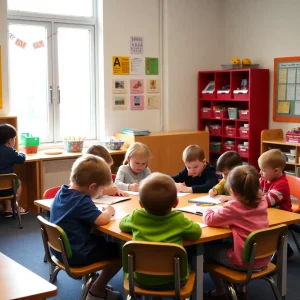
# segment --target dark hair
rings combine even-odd
[[[106,148],[101,145],[92,145],[87,149],[86,154],[91,154],[95,155],[104,159],[107,164],[113,164],[113,160],[112,157]]]
[[[235,151],[227,151],[221,155],[218,159],[216,165],[217,170],[221,172],[222,172],[227,169],[227,170],[231,170],[235,167],[241,165],[242,165],[243,162],[242,159],[239,154]]]
[[[241,202],[247,206],[254,208],[256,208],[261,200],[261,197],[259,193],[260,186],[259,179],[259,174],[253,166],[244,166],[240,166],[236,167],[232,170],[230,172],[227,178],[225,186],[228,191],[231,188],[236,194],[237,200]]]
[[[17,132],[15,127],[9,124],[0,124],[0,144],[2,145],[6,144],[9,140],[16,137],[17,136]]]
[[[195,160],[203,161],[205,157],[205,155],[204,151],[200,146],[196,145],[191,145],[187,147],[186,147],[184,151],[183,152],[182,158],[184,162],[188,162],[197,161]]]
[[[141,183],[139,190],[140,200],[144,207],[147,212],[153,215],[160,216],[166,215],[171,211],[173,206],[176,201],[177,197],[177,190],[174,182],[170,176],[161,173],[155,172],[150,175],[144,179]]]

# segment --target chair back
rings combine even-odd
[[[61,186],[57,186],[59,187],[53,187],[46,190],[43,195],[43,199],[51,199],[55,197],[57,193],[61,188]]]
[[[0,174],[0,191],[9,189],[13,189],[15,192],[18,180],[18,179],[17,175],[13,173],[8,173],[10,174]]]
[[[286,178],[287,178],[290,190],[291,197],[293,206],[294,206],[293,211],[296,212],[300,211],[300,188],[299,190],[300,183],[300,179],[299,177],[286,174]]]

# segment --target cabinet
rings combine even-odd
[[[210,140],[210,157],[213,164],[222,153],[228,150],[237,150],[245,162],[257,167],[257,160],[260,154],[260,137],[261,131],[268,128],[269,104],[269,69],[236,69],[233,70],[200,71],[198,74],[198,130],[209,130]],[[207,93],[203,92],[209,83],[215,86]]]
[[[261,153],[265,152],[271,149],[278,149],[282,151],[286,156],[286,162],[285,173],[292,175],[300,176],[300,143],[291,143],[285,141],[285,136],[282,129],[271,129],[269,130],[263,130],[261,134]]]

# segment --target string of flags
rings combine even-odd
[[[15,35],[8,31],[9,35],[9,39],[13,41],[17,46],[23,48],[21,49],[25,49],[28,43],[16,37]],[[45,46],[44,41],[45,40],[42,40],[32,43],[32,47],[35,49],[41,48]],[[57,32],[57,31],[47,37],[47,40],[51,38],[58,33]]]

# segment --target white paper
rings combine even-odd
[[[110,205],[116,203],[127,200],[129,200],[132,198],[128,197],[112,196],[105,195],[93,200],[93,202],[97,204],[106,204]]]
[[[192,205],[187,206],[183,207],[173,209],[176,210],[190,213],[202,215],[206,210],[211,209],[214,211],[218,211],[219,209],[223,207],[224,206],[201,206],[194,204]]]
[[[141,54],[143,53],[144,43],[143,45],[144,39],[144,38],[140,36],[130,36],[130,53],[133,54]]]
[[[289,68],[288,70],[287,83],[295,83],[296,79],[296,68]]]
[[[194,203],[211,204],[220,204],[221,202],[220,198],[221,200],[222,195],[220,195],[213,197],[206,195],[208,196],[203,196],[195,198],[188,200],[190,202]]]
[[[200,227],[201,228],[207,227],[208,225],[203,223],[197,222],[196,222]]]
[[[299,101],[295,101],[295,105],[294,112],[295,115],[300,115],[300,102]]]
[[[115,215],[111,217],[111,220],[116,220],[124,218],[127,214],[128,216],[128,214],[122,211],[116,210],[115,213]]]
[[[296,83],[298,83],[299,85],[300,81],[300,68],[297,68],[297,70]]]
[[[128,191],[124,191],[128,194],[134,195],[138,196],[139,194],[139,192]]]
[[[177,192],[177,197],[180,197],[185,196],[190,194],[192,193],[187,193]],[[139,194],[139,192],[128,191],[124,191],[129,194],[138,196]]]
[[[287,87],[287,93],[286,100],[295,100],[295,84],[288,84]]]
[[[140,75],[145,73],[144,66],[145,68],[145,65],[143,59],[139,57],[131,57],[130,64],[130,74],[133,75]]]
[[[300,84],[297,84],[296,87],[296,100],[300,100]]]

